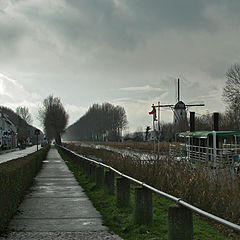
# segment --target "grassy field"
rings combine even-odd
[[[84,189],[86,193],[102,216],[105,225],[109,227],[109,229],[120,236],[125,239],[136,240],[142,240],[146,239],[150,240],[157,239],[168,239],[167,234],[168,228],[167,224],[168,206],[174,203],[162,198],[158,197],[154,195],[153,197],[154,219],[152,224],[148,225],[138,225],[134,224],[133,217],[134,188],[134,186],[131,187],[131,195],[132,207],[126,208],[116,208],[116,201],[115,197],[104,192],[103,188],[97,187],[96,184],[86,177],[78,165],[70,162],[68,157],[63,154],[63,158],[65,159],[67,164],[70,169],[74,174],[79,183]],[[221,240],[226,239],[234,239],[229,236],[225,236],[217,231],[215,225],[214,227],[210,224],[199,217],[194,216],[194,239],[204,240],[211,239]]]

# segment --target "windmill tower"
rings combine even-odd
[[[182,101],[180,99],[180,80],[178,77],[177,99],[177,103],[172,107],[174,115],[173,116],[173,123],[176,124],[182,121],[187,119],[187,111],[188,107],[201,106],[206,106],[203,104],[186,104]]]
[[[172,109],[173,109],[173,123],[176,124],[183,120],[186,120],[187,119],[187,115],[186,106],[184,102],[182,101],[180,101],[180,79],[178,79],[177,86],[177,102]]]

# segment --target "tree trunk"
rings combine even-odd
[[[57,134],[55,138],[55,140],[58,145],[62,145],[61,138],[60,134]]]

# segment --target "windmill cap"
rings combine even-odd
[[[186,109],[186,105],[181,101],[180,101],[175,104],[174,109]]]

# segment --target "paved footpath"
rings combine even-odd
[[[30,239],[59,239],[63,240],[74,239],[85,239],[89,240],[93,239],[120,240],[121,238],[108,232],[108,228],[102,225],[102,220],[100,215],[93,206],[64,162],[61,158],[56,149],[52,146],[48,154],[47,158],[44,162],[43,167],[35,179],[35,183],[32,187],[19,208],[19,212],[12,220],[9,225],[10,233],[4,237],[0,237],[0,240],[5,239],[21,240]]]

